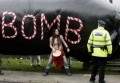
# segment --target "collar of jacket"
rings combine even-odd
[[[104,27],[99,27],[96,29],[104,30]]]

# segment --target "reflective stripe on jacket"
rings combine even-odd
[[[111,54],[112,52],[112,45],[110,36],[108,31],[106,30],[102,27],[98,27],[98,28],[92,31],[88,40],[87,46],[88,50],[88,52],[91,52],[92,50],[91,49],[91,45],[93,47],[93,51],[92,55],[92,56],[101,57],[107,57],[107,54]],[[106,50],[102,50],[101,47],[106,47]]]

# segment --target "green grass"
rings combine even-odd
[[[28,59],[29,60],[21,59],[16,59],[18,60],[10,58],[6,59],[7,58],[2,58],[2,69],[5,70],[10,70],[25,71],[29,71],[33,72],[31,71],[38,72],[44,72],[48,61],[47,60],[43,60],[41,61],[42,67],[36,67],[38,66],[34,67],[31,67],[30,64],[30,60]],[[74,73],[76,73],[76,70],[79,74],[79,72],[82,68],[82,62],[75,61],[71,63],[73,64],[70,66],[72,66],[71,71]],[[50,72],[54,73],[58,73],[61,72],[59,73],[64,73],[64,70],[56,68],[57,67],[53,64],[51,67]]]
[[[30,61],[28,58],[27,60],[23,59],[19,59],[15,60],[17,59],[7,58],[9,59],[5,58],[2,58],[2,68],[1,66],[2,70],[7,70],[18,71],[22,71],[37,72],[44,72],[48,61],[47,60],[43,60],[41,61],[42,65],[42,67],[36,67],[38,66],[34,67],[31,67],[30,65]],[[71,68],[70,69],[71,73],[76,74],[88,74],[92,71],[88,70],[84,70],[82,69],[83,65],[83,63],[78,61],[72,61]],[[51,67],[50,72],[53,73],[64,73],[66,72],[62,69],[55,68],[57,67],[53,64]],[[120,74],[120,72],[116,71],[106,71],[106,74]]]

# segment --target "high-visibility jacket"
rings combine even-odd
[[[91,52],[93,50],[92,56],[101,57],[107,57],[108,54],[112,54],[112,45],[110,36],[109,32],[102,27],[97,27],[99,28],[95,29],[92,31],[88,40],[87,46],[88,50],[88,52]],[[106,50],[101,49],[102,47],[106,47]],[[91,45],[92,47],[94,49],[91,49]]]

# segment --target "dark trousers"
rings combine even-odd
[[[105,57],[96,57],[92,56],[92,69],[90,81],[95,81],[95,78],[97,74],[98,68],[100,68],[99,77],[99,83],[102,83],[104,81],[105,73],[105,68],[107,60],[107,58]]]

